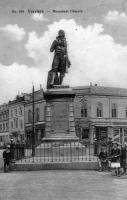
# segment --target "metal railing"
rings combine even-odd
[[[97,160],[97,156],[95,153],[95,146],[96,145],[87,143],[88,144],[84,144],[80,141],[44,141],[44,142],[37,146],[36,147],[30,146],[25,145],[15,146],[13,150],[13,159],[20,163],[41,163],[58,162],[56,163],[63,162],[74,162],[91,161],[95,161]],[[33,148],[34,150],[34,157],[33,154]]]

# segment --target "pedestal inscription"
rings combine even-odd
[[[52,127],[53,131],[57,133],[58,131],[59,133],[62,132],[67,133],[68,129],[68,103],[66,102],[55,102],[53,106],[53,114],[52,123]]]

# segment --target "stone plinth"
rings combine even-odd
[[[70,87],[64,86],[58,87],[57,86],[52,89],[50,89],[44,92],[44,96],[46,100],[46,104],[45,117],[46,117],[45,122],[46,120],[45,138],[67,139],[76,138],[75,126],[74,111],[74,107],[73,102],[75,95],[75,94]]]

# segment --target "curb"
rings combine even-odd
[[[98,162],[89,161],[87,162],[75,162],[71,163],[73,162],[61,163],[16,163],[11,165],[11,170],[14,171],[30,171],[47,170],[97,170],[98,168]]]

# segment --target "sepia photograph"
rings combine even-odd
[[[113,200],[127,200],[127,125],[127,0],[63,0],[0,0],[0,200]]]

